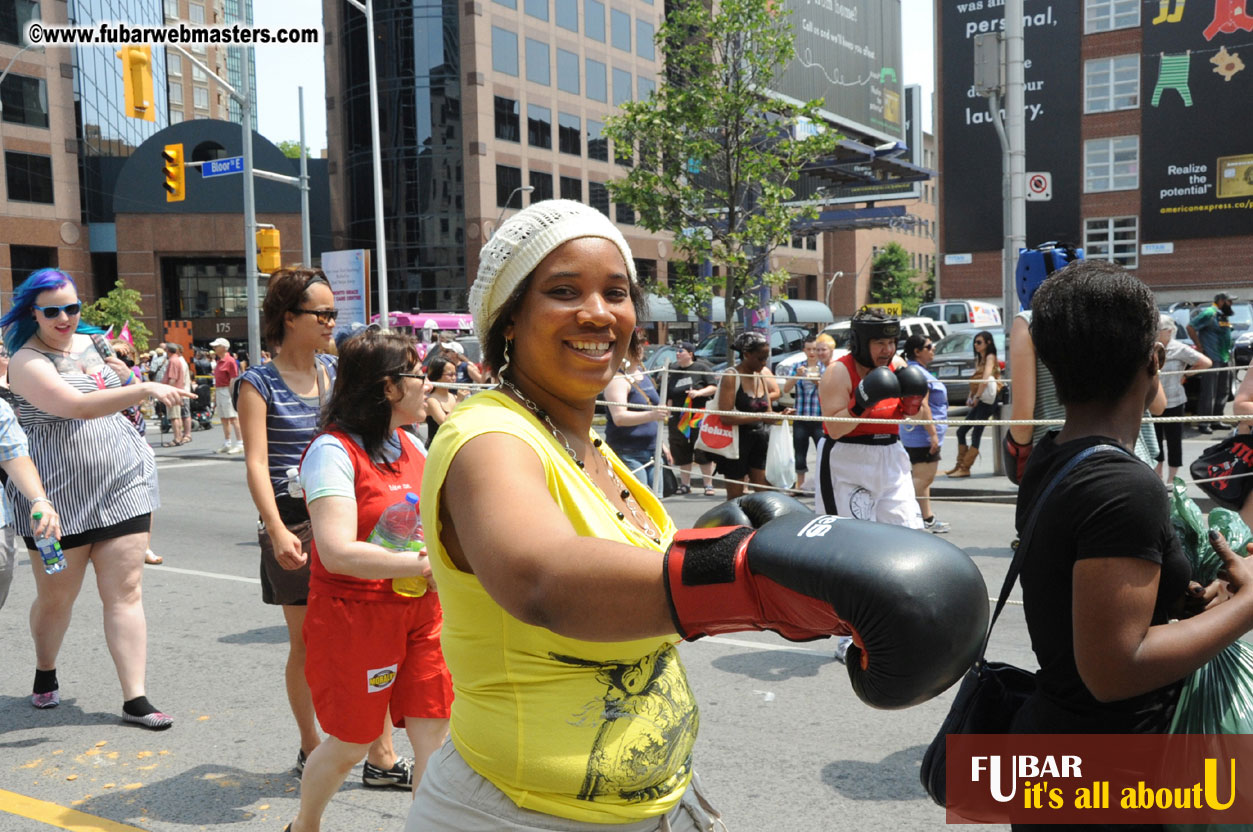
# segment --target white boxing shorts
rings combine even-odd
[[[819,481],[815,489],[816,508],[822,513],[922,529],[923,523],[915,492],[907,453],[899,441],[876,445],[839,442],[823,435],[818,448],[819,466]]]

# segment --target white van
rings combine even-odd
[[[1001,312],[997,305],[973,300],[944,300],[924,304],[919,307],[918,315],[930,318],[944,324],[949,332],[953,332],[972,329],[980,330],[999,328],[1003,326]]]

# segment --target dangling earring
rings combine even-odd
[[[503,354],[504,362],[497,372],[497,376],[503,381],[506,369],[510,366],[513,339],[506,339],[503,350]]]

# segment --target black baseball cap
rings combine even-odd
[[[691,352],[694,352],[694,348],[693,344],[689,341],[678,341],[675,345],[676,349],[679,350]]]
[[[1232,302],[1239,300],[1238,298],[1227,293],[1223,292],[1219,292],[1214,297],[1214,302],[1217,303],[1225,301]]]

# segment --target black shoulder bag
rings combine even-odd
[[[1118,445],[1100,444],[1084,449],[1065,463],[1041,494],[1025,524],[1004,582],[977,660],[963,678],[949,713],[922,757],[920,776],[923,788],[940,807],[946,804],[946,736],[950,734],[1007,734],[1017,712],[1036,689],[1035,673],[1006,663],[986,661],[985,655],[992,631],[1021,569],[1022,561],[1041,510],[1054,489],[1076,466],[1095,453],[1106,451],[1129,453]]]

